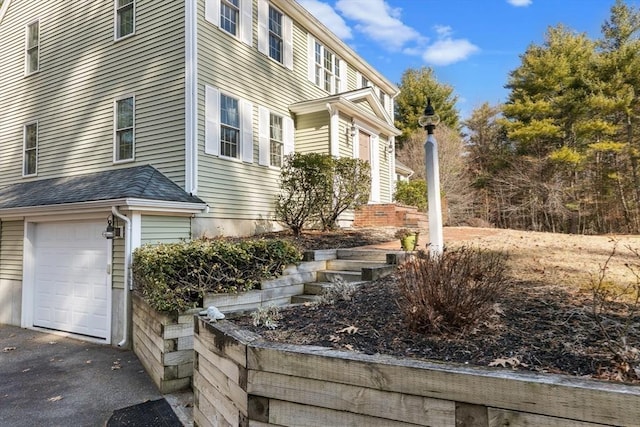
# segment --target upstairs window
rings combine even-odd
[[[24,126],[24,142],[23,165],[23,176],[31,176],[37,174],[38,144],[38,124],[37,122],[31,123]]]
[[[27,26],[26,37],[26,69],[25,71],[27,75],[39,71],[39,45],[40,47],[39,38],[39,21],[35,21]]]
[[[283,62],[283,51],[282,20],[283,16],[281,12],[269,5],[269,56],[273,59],[281,63]]]
[[[238,30],[239,16],[240,12],[239,3],[240,0],[220,0],[220,28],[226,31],[235,36],[238,36],[237,32]]]
[[[130,161],[134,159],[135,131],[135,116],[134,112],[135,104],[133,97],[127,97],[116,101],[115,110],[115,130],[114,153],[114,161],[119,162]]]
[[[267,0],[258,0],[258,50],[275,61],[283,65],[291,71],[293,68],[293,24],[291,18],[284,14]]]
[[[115,39],[119,39],[131,35],[135,32],[135,0],[115,0],[116,16],[115,21],[116,29]]]
[[[239,103],[238,99],[222,94],[220,96],[220,155],[235,158],[239,157],[240,133]]]
[[[346,63],[335,54],[316,40],[310,39],[310,51],[312,52],[310,56],[309,79],[329,93],[333,94],[346,91]]]
[[[244,43],[251,46],[253,43],[253,0],[205,0],[205,18],[208,22],[229,34],[239,39]]]
[[[246,100],[222,92],[216,88],[205,85],[205,153],[231,159],[238,159],[248,163],[253,163],[254,148],[253,143],[253,104]]]
[[[283,119],[281,116],[270,114],[270,166],[278,167],[282,167],[283,149],[284,142],[283,133]]]

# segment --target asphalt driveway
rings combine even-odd
[[[108,346],[89,343],[59,336],[0,324],[0,426],[24,427],[43,426],[104,426],[115,410],[162,397],[133,352]]]

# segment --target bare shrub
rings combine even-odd
[[[606,279],[609,263],[616,253],[618,247],[616,243],[604,264],[600,266],[597,278],[593,278],[591,282],[592,300],[592,311],[596,325],[602,334],[606,345],[611,354],[617,375],[622,380],[636,380],[640,378],[640,343],[631,341],[632,330],[637,327],[639,319],[640,301],[640,264],[627,263],[626,266],[633,276],[635,281],[624,284],[613,282]],[[628,245],[626,248],[640,261],[640,252]]]
[[[278,321],[282,319],[282,315],[279,308],[273,304],[269,306],[261,306],[255,311],[251,313],[252,320],[253,326],[262,326],[269,329],[276,329],[278,326]]]
[[[357,285],[354,283],[345,281],[341,276],[337,276],[331,280],[331,285],[325,288],[320,299],[320,303],[327,304],[333,304],[338,301],[351,301],[353,295],[357,289]]]
[[[467,331],[483,320],[487,319],[492,312],[494,303],[497,299],[508,287],[509,283],[505,275],[507,257],[505,253],[484,251],[467,247],[463,247],[453,250],[447,250],[440,256],[424,252],[414,259],[404,264],[398,272],[399,289],[406,300],[406,304],[400,304],[400,308],[403,312],[409,327],[413,330],[424,333],[454,333]]]

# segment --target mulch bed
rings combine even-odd
[[[399,306],[404,304],[393,275],[360,287],[351,301],[339,301],[332,305],[307,305],[291,307],[281,310],[282,318],[277,329],[273,330],[253,326],[250,317],[238,318],[235,322],[262,335],[267,340],[297,344],[319,345],[369,354],[378,353],[406,357],[539,372],[558,373],[618,381],[637,382],[637,377],[622,374],[623,368],[614,360],[604,344],[604,340],[593,320],[588,295],[545,284],[522,282],[515,283],[497,303],[493,317],[466,334],[442,336],[416,333],[407,329]],[[628,337],[635,342],[640,342],[640,332],[634,327]],[[633,320],[637,326],[640,321],[639,317]]]

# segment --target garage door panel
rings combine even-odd
[[[101,235],[105,225],[101,222],[66,222],[62,223],[41,223],[36,225],[35,248],[35,302],[34,325],[107,339],[110,317],[108,299],[110,293],[106,268],[108,261],[107,242]]]

